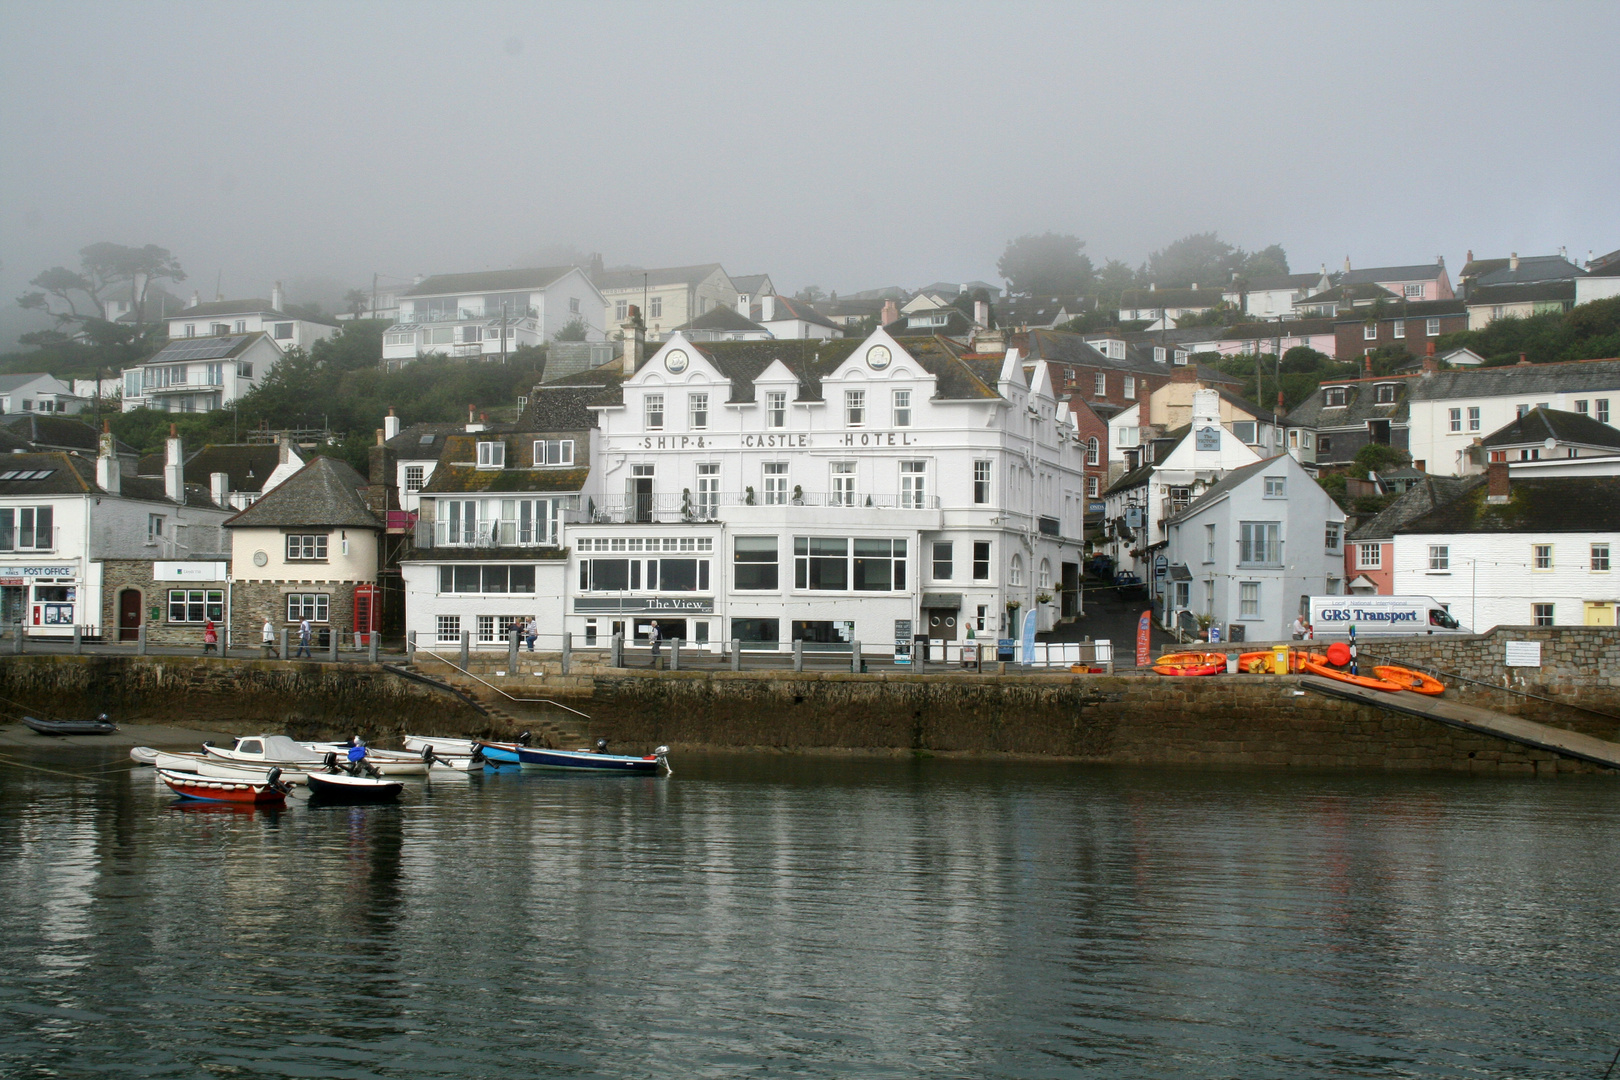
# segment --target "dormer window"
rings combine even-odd
[[[1164,347],[1154,347],[1154,361],[1162,364],[1167,362],[1167,349]]]
[[[1324,389],[1324,407],[1341,407],[1346,405],[1347,399],[1347,387],[1329,387]]]
[[[1379,384],[1376,388],[1376,402],[1380,404],[1390,404],[1396,402],[1396,386],[1393,384]]]
[[[477,447],[478,458],[477,463],[479,469],[498,469],[504,467],[504,458],[505,446],[504,442],[478,442]]]
[[[1174,353],[1173,364],[1180,366],[1186,366],[1189,360],[1189,353],[1185,350],[1176,349]]]

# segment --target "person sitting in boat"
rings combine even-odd
[[[347,760],[352,763],[363,762],[367,755],[366,747],[358,736],[353,738],[351,746],[347,752]]]

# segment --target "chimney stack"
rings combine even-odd
[[[193,308],[200,306],[201,303],[199,291],[194,290],[190,302],[189,306]]]
[[[1370,355],[1364,355],[1364,367],[1365,377],[1370,378],[1374,376]]]
[[[1530,364],[1525,353],[1521,352],[1519,359],[1516,366],[1530,366]]]
[[[121,494],[121,469],[116,453],[116,438],[110,431],[110,424],[104,420],[104,429],[99,438],[99,449],[96,467],[96,484],[109,494],[116,495]]]
[[[282,282],[276,281],[273,287],[271,295],[271,307],[273,311],[282,312],[284,305],[284,294]]]
[[[761,322],[767,322],[771,321],[775,318],[776,296],[770,293],[766,293],[761,296]]]
[[[1510,255],[1509,266],[1510,270],[1515,271],[1519,270],[1519,263],[1520,261],[1517,252],[1512,252]]]
[[[391,406],[385,419],[384,432],[384,438],[390,440],[400,434],[400,420],[395,414],[394,410]]]
[[[1474,262],[1474,254],[1471,248],[1466,252],[1465,268],[1466,265]]]
[[[892,299],[886,299],[883,304],[880,319],[880,324],[886,326],[898,321],[900,316],[897,302]]]
[[[183,474],[183,443],[177,432],[177,426],[171,423],[169,436],[166,442],[166,450],[164,470],[165,494],[169,500],[178,503],[183,503],[185,498]]]
[[[988,328],[989,324],[989,303],[980,299],[974,302],[974,320],[977,325]]]
[[[1486,469],[1487,479],[1487,502],[1491,504],[1500,504],[1508,502],[1510,497],[1510,480],[1508,463],[1504,462],[1489,462]]]
[[[645,345],[645,326],[639,307],[635,305],[628,305],[628,320],[621,325],[623,340],[622,371],[625,377],[633,376],[638,369],[643,358]]]
[[[228,506],[229,476],[224,472],[211,472],[210,477],[210,490],[211,498],[216,506],[224,507]]]
[[[397,453],[387,446],[383,438],[386,430],[379,430],[377,444],[369,449],[368,484],[365,493],[366,507],[386,523],[388,519],[388,512],[400,509],[400,503],[397,482]]]
[[[1426,348],[1426,352],[1422,360],[1422,371],[1424,375],[1435,374],[1438,370],[1438,365],[1435,353],[1435,347],[1433,342],[1428,342]]]

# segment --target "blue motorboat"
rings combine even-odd
[[[651,754],[642,757],[606,754],[606,740],[600,740],[597,749],[559,750],[532,747],[518,743],[478,742],[487,762],[493,765],[517,765],[527,769],[544,769],[583,772],[649,775],[672,772],[668,762],[668,746],[660,746]]]

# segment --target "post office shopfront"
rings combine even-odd
[[[71,636],[74,627],[86,618],[93,622],[96,618],[94,605],[84,606],[84,590],[86,585],[77,562],[60,564],[16,565],[0,566],[0,610],[7,628],[22,622],[30,636]]]

